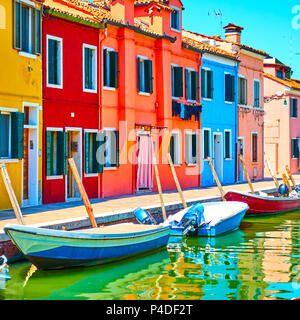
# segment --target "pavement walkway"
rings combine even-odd
[[[82,201],[79,202],[63,203],[44,205],[28,208],[23,208],[22,212],[26,225],[50,225],[60,221],[79,221],[88,216]],[[95,217],[107,216],[112,215],[117,215],[123,212],[129,212],[138,207],[160,207],[160,201],[157,193],[146,193],[148,194],[121,196],[117,197],[91,200]],[[183,191],[187,203],[197,200],[202,201],[206,199],[210,201],[220,199],[220,194],[218,189],[215,185],[215,187],[189,189]],[[12,210],[0,211],[0,234],[6,224],[11,223],[18,223]],[[271,178],[267,178],[263,181],[254,182],[253,184],[255,191],[270,191],[275,188],[274,182]],[[163,193],[165,204],[180,203],[180,198],[177,191]],[[229,190],[250,191],[248,183],[242,183],[240,184],[230,185],[224,186],[225,192]],[[293,175],[297,185],[300,184],[300,175]]]

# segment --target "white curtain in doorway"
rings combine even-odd
[[[140,138],[139,142],[138,159],[137,182],[137,189],[152,189],[153,187],[153,163],[152,159],[153,155],[153,142],[151,137],[146,135],[141,135]]]

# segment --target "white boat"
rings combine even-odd
[[[168,217],[168,218],[162,225],[166,226],[171,225],[171,236],[185,236],[185,235],[201,237],[214,237],[234,231],[238,229],[249,207],[247,204],[240,202],[210,202],[208,203],[200,203],[186,209],[184,209],[173,215]],[[135,210],[135,215],[138,221],[139,222],[145,224],[153,224],[153,218],[145,210],[138,208],[140,209]]]

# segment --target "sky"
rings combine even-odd
[[[275,57],[285,64],[291,66],[294,72],[292,78],[300,79],[300,0],[280,0],[254,0],[250,1],[238,0],[208,0],[204,1],[198,0],[181,0],[185,9],[183,12],[183,28],[192,31],[208,35],[221,35],[224,39],[224,30],[221,28],[229,23],[233,23],[243,27],[242,36],[242,43],[260,50],[267,52],[270,56]],[[216,16],[214,12],[221,12],[222,16]]]

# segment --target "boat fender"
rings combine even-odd
[[[284,197],[288,197],[289,195],[289,189],[287,185],[285,184],[281,184],[279,187],[278,191],[279,195],[279,196]]]
[[[139,208],[138,208],[134,210],[134,215],[136,219],[140,224],[149,225],[157,225],[157,224],[156,220],[152,217],[150,213],[149,214],[146,210]]]

